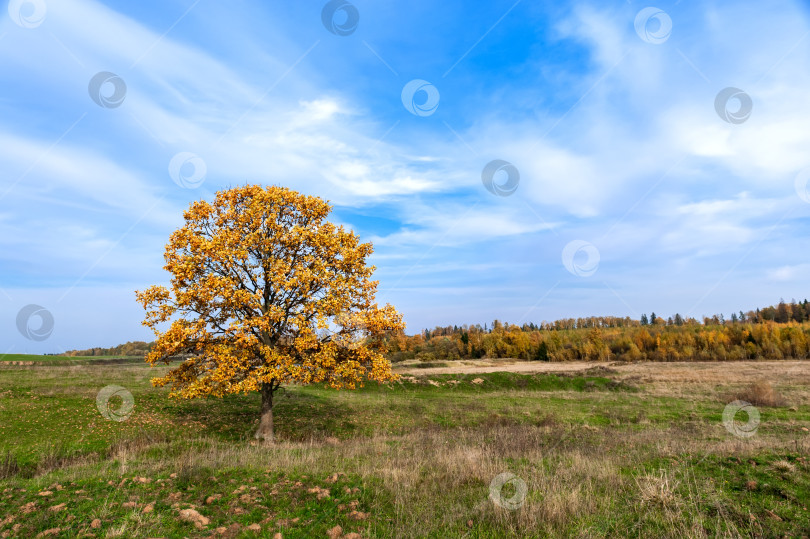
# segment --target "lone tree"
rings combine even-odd
[[[390,304],[380,309],[374,301],[378,281],[369,280],[375,268],[365,264],[373,249],[371,243],[361,243],[356,235],[325,220],[332,207],[325,201],[284,188],[249,185],[217,192],[214,202],[195,201],[184,214],[185,225],[173,233],[165,250],[165,268],[171,275],[171,287],[153,286],[135,295],[146,311],[144,324],[154,331],[157,341],[145,360],[152,365],[183,354],[188,358],[163,377],[152,379],[154,386],[171,385],[170,397],[192,398],[258,391],[262,394],[261,413],[256,439],[273,441],[273,395],[282,384],[325,383],[334,388],[354,388],[365,380],[387,381],[395,378],[384,355],[386,334],[404,329],[401,315]]]

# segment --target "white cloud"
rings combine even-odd
[[[155,210],[146,217],[149,221],[175,222],[167,216],[176,210],[161,201],[156,188],[141,174],[127,169],[96,151],[66,143],[54,146],[48,145],[44,142],[0,131],[0,165],[5,170],[16,172],[8,176],[1,194],[7,197],[17,198],[39,194],[52,194],[70,199],[78,199],[104,209],[112,209],[131,216],[142,216],[149,207]]]
[[[473,202],[466,207],[453,203],[445,203],[440,209],[429,205],[408,208],[408,213],[402,217],[404,225],[402,230],[386,236],[369,238],[373,243],[382,247],[392,247],[408,245],[425,247],[438,246],[456,246],[480,243],[503,237],[516,236],[553,229],[559,224],[543,222],[526,207],[514,200],[514,204],[487,207]]]
[[[794,265],[787,265],[772,269],[768,273],[768,278],[771,280],[781,282],[791,282],[799,279],[804,280],[810,271],[810,264],[798,264]]]

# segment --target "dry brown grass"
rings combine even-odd
[[[448,367],[419,369],[408,363],[395,364],[395,371],[399,373],[420,374],[452,374],[459,373],[468,374],[492,372],[542,373],[547,372],[579,372],[594,369],[600,370],[606,367],[623,375],[632,375],[645,377],[654,382],[671,381],[685,383],[740,383],[764,377],[803,384],[810,381],[810,360],[772,360],[764,361],[756,360],[725,362],[637,362],[633,363],[613,362],[549,362],[499,359],[447,361]]]
[[[14,456],[7,452],[4,456],[0,456],[0,480],[12,477],[19,473],[20,469],[17,460]]]
[[[281,442],[274,445],[236,445],[202,438],[190,448],[168,461],[140,460],[136,454],[147,449],[139,443],[122,448],[116,453],[117,461],[103,463],[109,473],[121,473],[122,461],[126,462],[127,472],[147,476],[168,472],[203,477],[209,469],[243,467],[326,476],[340,472],[356,475],[368,481],[380,480],[390,499],[371,503],[393,503],[397,513],[395,537],[409,537],[430,522],[435,526],[446,523],[487,520],[496,522],[511,534],[524,535],[529,530],[544,530],[547,535],[577,520],[609,511],[611,498],[603,493],[630,490],[632,484],[618,472],[624,461],[619,457],[606,457],[600,448],[588,444],[581,448],[580,433],[550,426],[494,425],[473,429],[424,429],[401,436],[380,435],[333,444],[318,440],[300,443]],[[488,498],[490,483],[495,476],[510,471],[526,481],[529,493],[521,509],[511,511],[496,507]],[[477,503],[461,504],[453,497],[455,492],[468,489],[472,484],[480,493]],[[167,441],[156,441],[149,449],[170,448]],[[509,465],[517,460],[536,463],[528,467]]]
[[[777,471],[785,475],[791,475],[795,473],[797,469],[796,465],[786,460],[779,460],[772,463],[772,468]]]
[[[658,473],[647,473],[636,478],[636,484],[639,490],[639,494],[642,505],[653,505],[669,511],[676,510],[682,502],[676,491],[680,484],[679,480],[672,478],[666,470],[659,470]]]
[[[731,402],[737,400],[745,401],[756,406],[777,407],[787,406],[787,401],[773,387],[768,381],[758,381],[726,397],[726,402]]]

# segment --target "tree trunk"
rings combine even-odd
[[[272,443],[274,440],[273,417],[273,394],[275,389],[272,383],[268,384],[263,384],[261,388],[262,401],[261,408],[261,413],[259,426],[255,434],[255,439]]]

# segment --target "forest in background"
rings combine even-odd
[[[765,359],[806,359],[810,353],[810,304],[806,299],[802,302],[785,302],[753,311],[734,313],[728,318],[721,314],[699,320],[678,314],[665,318],[652,313],[642,315],[639,320],[609,316],[563,319],[552,322],[513,324],[496,320],[490,324],[435,327],[410,336],[403,333],[392,335],[388,338],[389,357],[393,363],[413,359],[426,361],[490,358],[510,358],[545,361],[640,361],[685,361]],[[135,341],[109,348],[95,348],[65,352],[64,356],[143,356],[151,349],[152,343]]]

